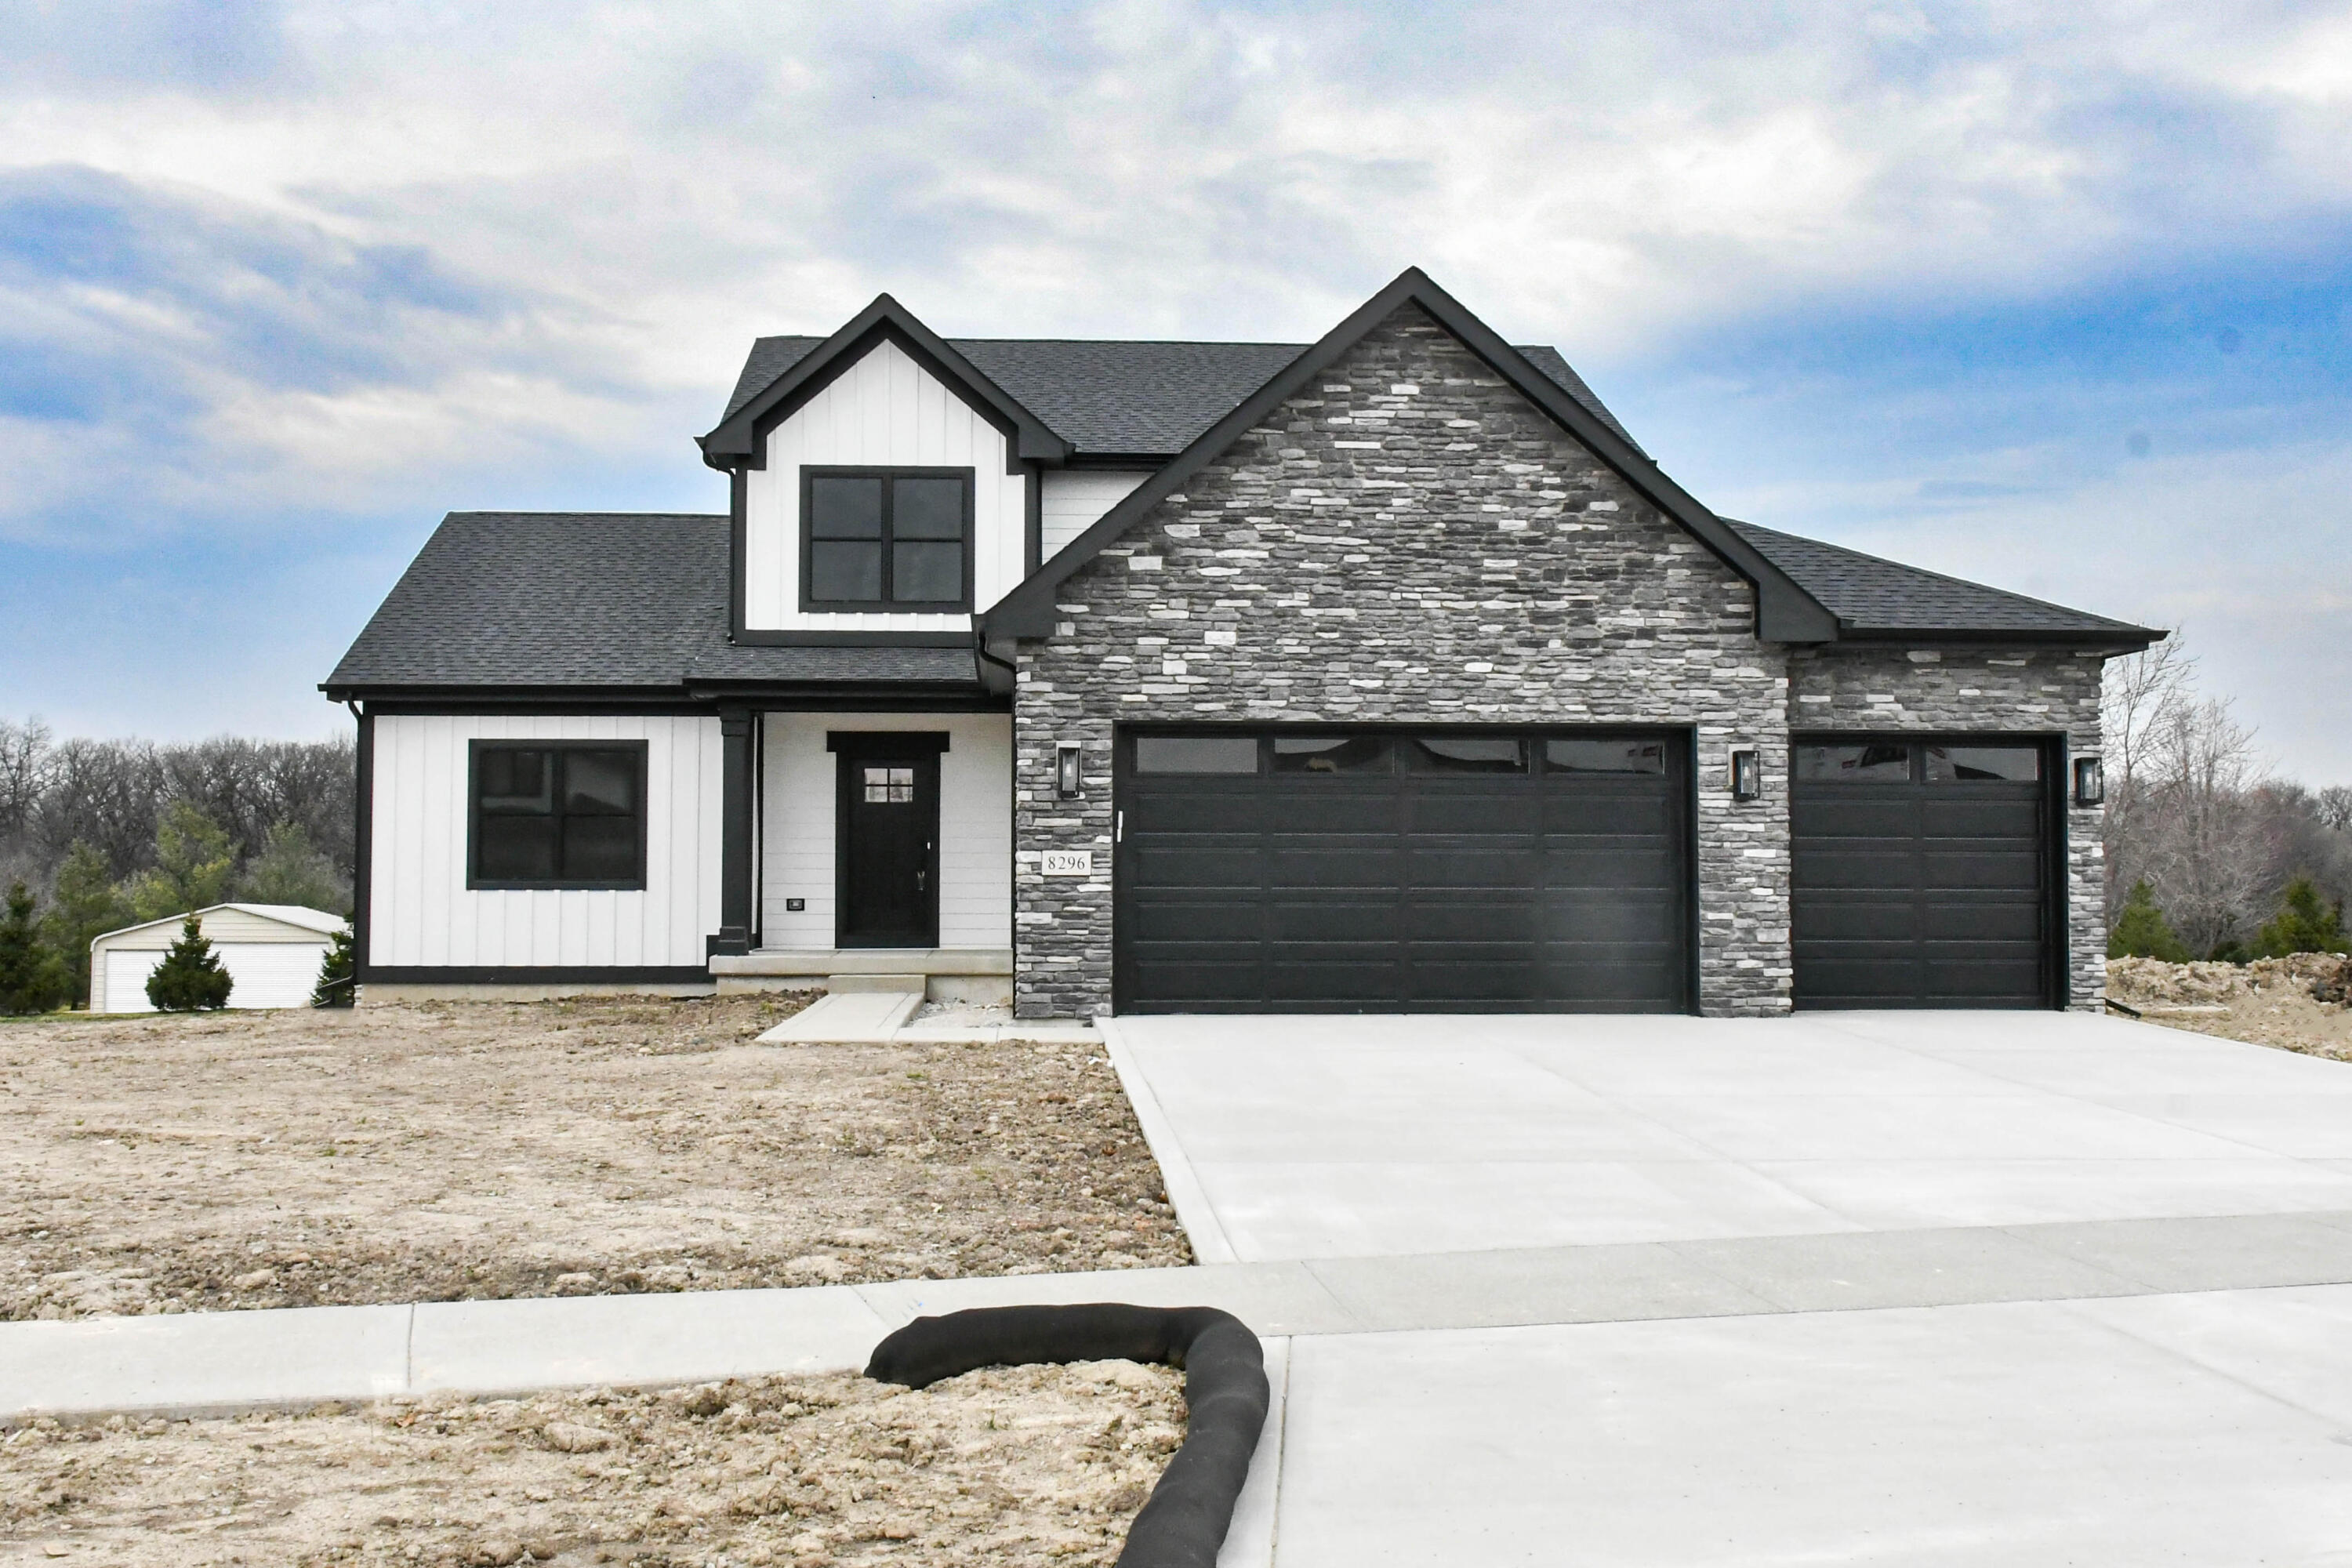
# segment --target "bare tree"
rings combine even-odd
[[[0,844],[14,846],[23,838],[48,783],[51,735],[47,726],[36,717],[20,725],[0,719]]]
[[[2352,835],[2352,786],[2334,785],[2319,790],[2314,799],[2314,811],[2322,824],[2335,833]]]
[[[2233,719],[2225,701],[2182,698],[2168,704],[2148,728],[2136,778],[2136,853],[2144,858],[2141,868],[2175,929],[2194,950],[2206,952],[2243,934],[2260,915],[2272,876],[2272,843],[2255,792],[2263,781],[2252,731]]]
[[[2195,660],[2177,632],[2143,651],[2108,660],[2105,668],[2101,713],[2107,775],[2103,830],[2108,921],[2115,920],[2130,888],[2148,874],[2148,837],[2144,810],[2150,780],[2151,750],[2157,734],[2194,700],[2193,677]]]

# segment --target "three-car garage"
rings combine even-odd
[[[1695,871],[1696,756],[1690,730],[1286,726],[1122,731],[1116,749],[1114,1003],[1119,1012],[1696,1011],[1701,895]],[[2062,816],[2047,795],[2056,770],[2048,739],[1800,737],[1790,752],[1795,1003],[1801,1006],[2054,1006],[2064,965],[2056,896]]]

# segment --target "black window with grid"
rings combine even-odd
[[[803,609],[817,610],[952,611],[971,608],[973,470],[967,468],[854,468],[810,467],[803,469]]]
[[[468,888],[480,889],[641,889],[645,887],[646,743],[640,742],[557,742],[476,741],[470,746]]]

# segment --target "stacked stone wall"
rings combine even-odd
[[[2102,744],[2100,705],[2105,655],[2076,649],[1834,647],[1793,652],[1788,664],[1790,686],[1790,728],[1795,731],[2002,731],[2063,735],[2066,757],[2098,753]],[[2069,791],[2063,826],[2066,833],[2069,1006],[2097,1011],[2105,998],[2106,942],[2103,807],[2074,807]]]
[[[1091,1016],[1112,1002],[1112,751],[1115,726],[1150,721],[1601,724],[1689,727],[1696,740],[1701,1010],[1717,1015],[1778,1014],[1790,1005],[1785,656],[1755,641],[1751,588],[1417,308],[1406,306],[1061,586],[1055,635],[1021,646],[1014,702],[1016,847],[1016,1007],[1023,1017]],[[1731,801],[1724,758],[1734,742],[1760,747],[1767,793],[1756,802]],[[1055,798],[1055,747],[1073,741],[1084,747],[1084,797]],[[1091,851],[1096,870],[1086,879],[1041,875],[1046,850]]]

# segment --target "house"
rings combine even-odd
[[[342,917],[303,906],[224,902],[194,912],[202,933],[233,982],[228,1005],[232,1009],[309,1006],[333,937],[352,923]],[[91,1013],[155,1012],[145,985],[169,949],[180,939],[187,914],[177,914],[100,934],[90,942]]]
[[[726,515],[450,514],[322,687],[360,722],[359,971],[363,995],[816,984],[1013,1001],[1023,1017],[1160,1010],[1654,1010],[1765,1016],[1801,1006],[2095,1006],[2103,983],[2098,703],[2103,661],[2159,633],[1716,515],[1664,475],[1554,350],[1514,347],[1414,269],[1312,344],[943,339],[887,295],[829,336],[761,338],[701,454],[730,489]]]

